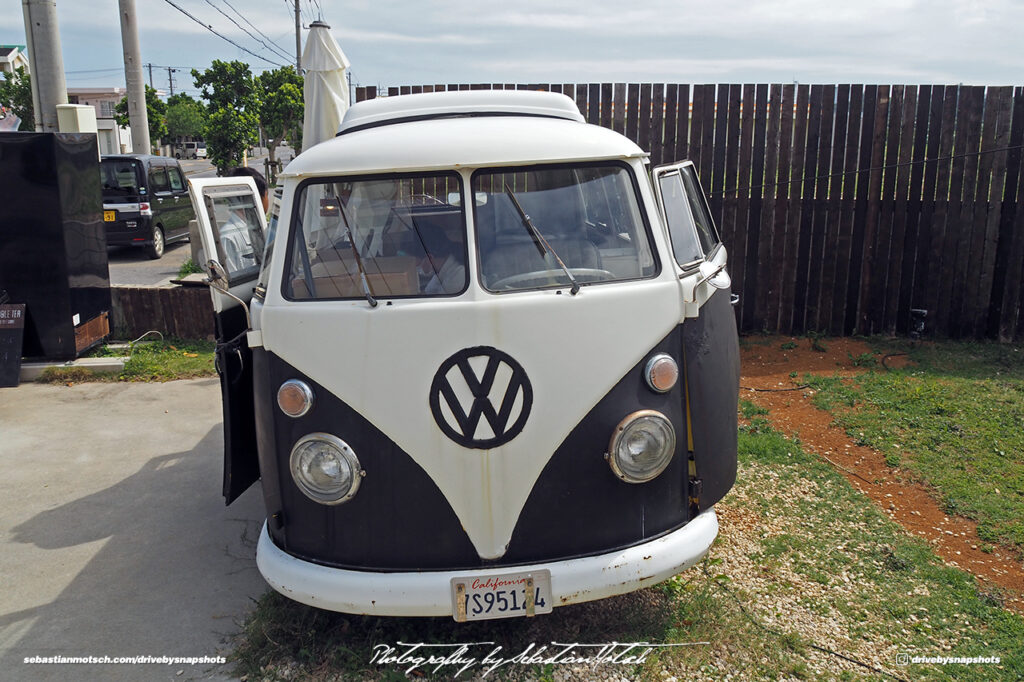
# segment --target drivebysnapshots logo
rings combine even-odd
[[[434,419],[443,433],[455,442],[467,448],[486,449],[497,447],[511,441],[523,430],[530,413],[533,397],[532,387],[524,368],[508,354],[495,348],[481,346],[462,350],[445,360],[436,372],[430,389],[429,402]]]
[[[896,654],[896,661],[897,665],[903,666],[915,664],[926,665],[999,665],[1001,662],[1001,658],[997,656],[935,656],[914,654],[907,652],[901,652]]]

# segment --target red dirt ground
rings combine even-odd
[[[865,343],[856,340],[835,338],[824,340],[825,352],[813,351],[809,338],[755,337],[741,349],[742,372],[740,397],[769,410],[768,420],[780,432],[799,437],[806,449],[828,460],[858,489],[875,501],[889,516],[912,533],[925,537],[937,553],[947,562],[973,574],[985,585],[996,585],[1005,590],[1005,606],[1024,614],[1024,565],[1015,559],[1012,550],[997,546],[990,554],[979,550],[985,543],[978,538],[975,522],[962,517],[946,515],[927,488],[911,481],[909,473],[887,466],[882,453],[868,447],[858,445],[840,428],[834,425],[831,414],[812,406],[810,389],[768,392],[763,389],[794,388],[805,373],[852,376],[866,371],[853,365],[849,359],[872,351]],[[787,342],[797,343],[796,349],[784,350],[780,347]],[[889,366],[898,366],[899,357],[888,361]],[[789,377],[795,370],[798,378]]]

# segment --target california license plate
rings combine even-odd
[[[553,609],[550,574],[548,570],[477,577],[452,578],[451,583],[453,617],[457,622],[528,616],[550,613]]]
[[[112,222],[116,220],[116,211],[112,210],[104,210],[103,213],[103,218],[105,222]]]

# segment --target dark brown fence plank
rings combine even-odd
[[[958,89],[955,85],[944,88],[941,124],[939,139],[937,176],[934,209],[930,222],[933,227],[932,241],[926,287],[925,306],[931,319],[926,320],[926,330],[930,331],[934,330],[936,316],[940,306],[948,305],[948,294],[944,299],[943,294],[945,282],[943,276],[947,261],[950,257],[947,230],[947,219],[952,165],[953,139]]]
[[[752,256],[749,251],[751,238],[749,217],[751,186],[751,166],[753,151],[755,100],[755,85],[749,84],[743,86],[741,95],[737,100],[739,121],[738,161],[736,174],[732,186],[736,190],[730,194],[735,198],[734,208],[726,212],[733,224],[733,235],[732,240],[736,255],[740,256],[733,271],[733,285],[736,291],[749,295],[754,300],[755,292],[747,283],[747,271],[751,265]],[[743,327],[745,306],[742,301],[737,314],[742,329]],[[754,241],[754,254],[756,257],[756,235]]]
[[[902,267],[908,217],[907,210],[910,193],[910,184],[913,156],[913,148],[919,92],[917,86],[906,86],[902,106],[899,142],[899,151],[897,160],[893,223],[889,246],[887,283],[885,293],[884,330],[891,333],[895,331],[901,279]]]
[[[631,105],[636,109],[636,131],[633,138],[644,151],[651,151],[652,84],[647,83],[639,85],[638,99],[633,101]]]
[[[665,153],[665,138],[664,134],[665,84],[654,84],[652,88],[650,130],[650,141],[653,167],[664,163]]]
[[[724,224],[724,192],[726,188],[727,163],[726,159],[729,139],[729,107],[731,99],[731,91],[734,85],[719,85],[716,95],[714,122],[714,134],[712,142],[712,164],[706,187],[710,187],[710,208],[714,219],[725,241],[730,231],[728,226]],[[731,243],[726,241],[727,246]]]
[[[989,210],[989,194],[992,182],[992,174],[995,158],[994,154],[986,152],[995,148],[998,131],[997,120],[998,104],[986,96],[981,132],[980,153],[977,157],[978,172],[974,195],[974,208],[970,242],[971,252],[967,272],[962,314],[957,332],[957,336],[968,337],[973,334],[975,318],[978,314],[977,306],[980,295],[985,248],[985,236]]]
[[[627,94],[624,114],[626,119],[625,124],[625,136],[634,142],[638,142],[638,130],[640,115],[639,111],[640,91],[640,84],[634,83],[629,83],[626,88]]]
[[[946,258],[943,262],[941,301],[945,304],[939,306],[934,324],[929,326],[940,336],[951,336],[953,327],[959,315],[959,306],[962,301],[963,282],[969,250],[969,234],[965,235],[963,215],[964,209],[965,180],[967,164],[969,157],[968,146],[971,123],[971,110],[976,106],[973,88],[958,87],[957,112],[953,146],[954,157],[951,161],[950,198],[947,208],[946,235]]]
[[[860,85],[850,85],[850,99],[844,155],[844,172],[842,178],[839,231],[836,245],[836,271],[833,292],[832,321],[830,330],[833,335],[842,335],[845,331],[847,312],[851,254],[853,247],[853,235],[855,211],[855,189],[857,184],[860,143],[860,132],[863,113],[864,86]]]
[[[918,245],[913,267],[914,278],[911,297],[905,313],[909,332],[909,309],[928,309],[928,283],[932,269],[938,267],[931,259],[933,242],[937,241],[941,242],[941,236],[934,222],[936,189],[937,187],[939,147],[941,142],[943,105],[945,98],[944,86],[933,86],[929,108],[926,153],[927,161],[924,165],[924,181],[922,193],[922,201],[918,219]]]
[[[805,152],[806,148],[810,90],[809,85],[797,85],[796,106],[790,167],[789,202],[788,206],[785,247],[781,266],[784,272],[781,294],[779,331],[789,334],[793,332],[793,314],[801,220],[803,208],[803,181],[805,173]]]
[[[1017,296],[1024,254],[1024,231],[1020,227],[1014,228],[1016,220],[1024,212],[1018,202],[1024,201],[1024,192],[1020,191],[1019,181],[1023,179],[1022,166],[1024,155],[1020,147],[1024,142],[1024,88],[1015,88],[1006,188],[1004,195],[999,238],[999,254],[996,265],[994,288],[987,335],[1007,342],[1013,338],[1012,328],[1019,300]]]
[[[797,249],[792,319],[792,329],[796,332],[802,332],[807,329],[805,320],[810,252],[817,182],[817,171],[823,100],[823,85],[811,85],[810,90],[810,102],[808,114],[805,155],[805,159],[802,171],[801,212]]]
[[[704,120],[701,137],[701,146],[702,152],[700,164],[701,173],[700,177],[704,180],[705,191],[709,191],[712,185],[715,150],[715,129],[717,113],[717,99],[720,89],[728,90],[728,86],[717,87],[713,85],[708,85],[703,104],[702,116]]]
[[[686,86],[674,84],[667,84],[664,99],[664,132],[662,164],[669,164],[681,159],[676,155],[680,130],[685,140],[688,128],[688,119],[678,109],[678,104],[680,97],[680,90]]]
[[[823,85],[820,124],[816,170],[815,189],[808,261],[808,283],[805,301],[804,328],[817,331],[827,330],[827,325],[819,325],[819,307],[822,278],[822,272],[826,249],[824,244],[829,202],[829,175],[831,171],[831,157],[836,95],[836,88],[832,85]]]
[[[752,99],[754,104],[752,115],[754,119],[753,145],[751,149],[749,192],[749,207],[747,225],[746,273],[744,279],[745,294],[740,303],[743,311],[744,328],[760,331],[763,327],[763,312],[757,309],[757,304],[762,298],[761,291],[765,286],[761,278],[760,256],[767,256],[768,249],[761,247],[762,240],[770,242],[770,234],[766,235],[768,222],[763,219],[763,211],[765,190],[764,181],[768,151],[766,147],[767,139],[768,105],[769,87],[763,84],[754,86]]]
[[[626,134],[626,113],[627,91],[627,84],[623,83],[615,83],[613,89],[612,120],[612,129],[624,135]]]
[[[1013,87],[989,87],[986,108],[992,110],[992,117],[985,116],[994,123],[994,135],[989,146],[984,147],[991,162],[991,180],[987,195],[988,213],[984,229],[978,237],[983,239],[983,254],[981,259],[979,289],[976,299],[972,336],[983,336],[988,320],[988,312],[992,299],[992,290],[998,245],[998,239],[1007,166],[1007,148],[1009,144],[1013,94]]]
[[[900,274],[899,295],[895,317],[896,329],[898,333],[906,333],[909,327],[911,305],[913,293],[913,280],[919,237],[919,227],[922,208],[922,198],[927,152],[928,118],[930,109],[932,85],[921,85],[918,91],[912,158],[913,162],[910,173],[910,183],[907,207],[908,217],[903,245],[903,255]]]
[[[778,187],[777,180],[779,163],[782,104],[782,85],[774,84],[768,88],[767,101],[759,120],[765,122],[765,160],[761,188],[752,188],[759,198],[761,204],[758,235],[756,294],[749,324],[750,329],[759,330],[774,329],[774,320],[771,316],[771,306],[770,301],[773,291],[772,275],[774,271],[772,257],[775,235],[775,212]]]
[[[782,93],[779,105],[779,140],[778,165],[774,187],[775,197],[772,222],[772,255],[771,282],[765,314],[766,328],[772,330],[780,330],[782,311],[781,301],[785,278],[784,265],[785,248],[787,235],[788,214],[793,138],[795,117],[794,113],[796,90],[794,84],[785,84],[782,88]]]
[[[840,85],[837,90],[835,119],[833,127],[832,160],[828,182],[828,209],[824,240],[824,251],[822,259],[822,274],[817,328],[832,334],[835,316],[833,312],[840,227],[842,215],[842,190],[850,100],[850,85]]]
[[[357,86],[355,89],[355,98],[356,102],[360,102],[367,99],[367,88],[364,86]]]
[[[877,164],[883,166],[873,254],[874,264],[871,270],[871,290],[865,302],[866,333],[879,333],[885,329],[885,307],[888,290],[893,283],[890,279],[890,270],[892,263],[893,229],[896,185],[903,118],[904,86],[897,85],[890,88],[883,156]]]
[[[713,98],[714,92],[709,90],[709,86],[703,85],[695,85],[693,89],[693,105],[689,131],[690,135],[689,154],[696,166],[706,192],[710,190],[711,183],[710,168],[711,150],[710,146],[705,144],[704,137],[705,126],[710,125],[713,132],[713,122],[708,123],[709,119],[705,115],[705,101],[709,98]],[[709,159],[705,169],[705,158]],[[679,108],[683,106],[680,100]],[[706,148],[707,154],[703,154]]]
[[[611,129],[613,128],[612,117],[614,94],[614,84],[608,83],[601,84],[600,107],[600,126]]]
[[[965,154],[963,172],[963,194],[958,223],[958,261],[954,279],[949,331],[950,336],[959,337],[964,333],[964,319],[969,307],[967,303],[972,297],[972,280],[976,281],[976,270],[972,270],[972,260],[980,261],[980,255],[977,251],[972,255],[974,244],[973,232],[979,174],[979,154],[982,131],[981,127],[984,108],[984,87],[974,86],[964,88],[969,105],[965,116],[966,128],[964,146],[957,152]]]
[[[871,85],[864,88],[864,99],[863,112],[860,122],[860,144],[855,187],[855,196],[849,270],[844,329],[845,334],[856,333],[860,314],[862,269],[864,260],[865,235],[868,207],[871,160],[873,151],[873,136],[878,87]]]

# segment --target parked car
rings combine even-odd
[[[196,142],[187,142],[176,144],[174,155],[176,159],[188,159],[207,158],[207,151],[205,142]]]
[[[101,165],[103,213],[108,245],[121,245],[143,247],[151,258],[158,259],[163,255],[166,244],[189,238],[188,223],[195,218],[184,173],[176,159],[144,154],[102,156]]]
[[[214,296],[226,437],[223,493],[228,504],[260,478],[268,517],[258,542],[257,566],[270,585],[292,600],[340,612],[403,616],[450,616],[458,621],[525,616],[645,588],[690,567],[706,554],[719,530],[714,505],[731,489],[736,476],[739,351],[725,252],[691,162],[648,170],[646,152],[620,134],[585,123],[573,101],[559,93],[470,91],[393,97],[355,104],[346,113],[337,136],[301,154],[280,175],[284,198],[269,232],[251,178],[192,179],[190,184]]]

